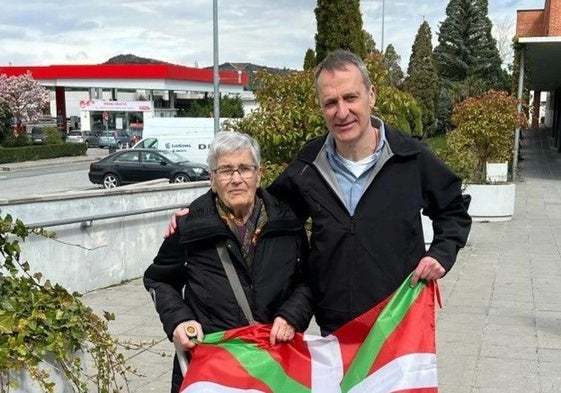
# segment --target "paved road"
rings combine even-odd
[[[27,196],[41,196],[55,193],[99,188],[90,182],[88,177],[89,163],[108,155],[108,149],[89,148],[86,156],[74,157],[67,157],[18,163],[0,164],[0,199],[12,200]]]

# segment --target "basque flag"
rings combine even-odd
[[[333,393],[385,393],[389,392],[412,393],[434,393],[438,391],[435,341],[435,300],[438,296],[438,287],[434,281],[428,284],[420,283],[414,288],[409,287],[409,277],[394,294],[364,314],[346,324],[328,337],[298,334],[291,342],[269,346],[270,325],[254,325],[206,335],[203,343],[196,346],[192,352],[192,359],[181,388],[180,393]]]

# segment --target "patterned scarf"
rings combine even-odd
[[[218,213],[220,217],[234,234],[240,243],[243,256],[248,265],[252,264],[254,256],[255,246],[263,227],[268,219],[267,213],[262,199],[256,196],[252,214],[245,224],[240,226],[235,223],[234,215],[229,208],[225,206],[223,202],[217,197],[215,200]]]

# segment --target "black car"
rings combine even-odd
[[[91,163],[88,177],[93,184],[101,184],[107,189],[116,187],[121,185],[163,178],[170,179],[170,183],[174,183],[204,180],[209,180],[209,170],[207,165],[189,161],[179,154],[170,151],[150,149],[128,149],[111,154],[96,162]]]
[[[38,126],[33,126],[31,132],[31,141],[34,143],[43,143],[45,140],[45,136],[43,128]]]

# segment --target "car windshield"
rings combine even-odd
[[[161,151],[160,154],[172,162],[176,163],[177,162],[183,162],[188,161],[186,158],[174,152],[168,151]]]
[[[71,131],[67,134],[70,136],[82,136],[82,135],[81,131]]]

